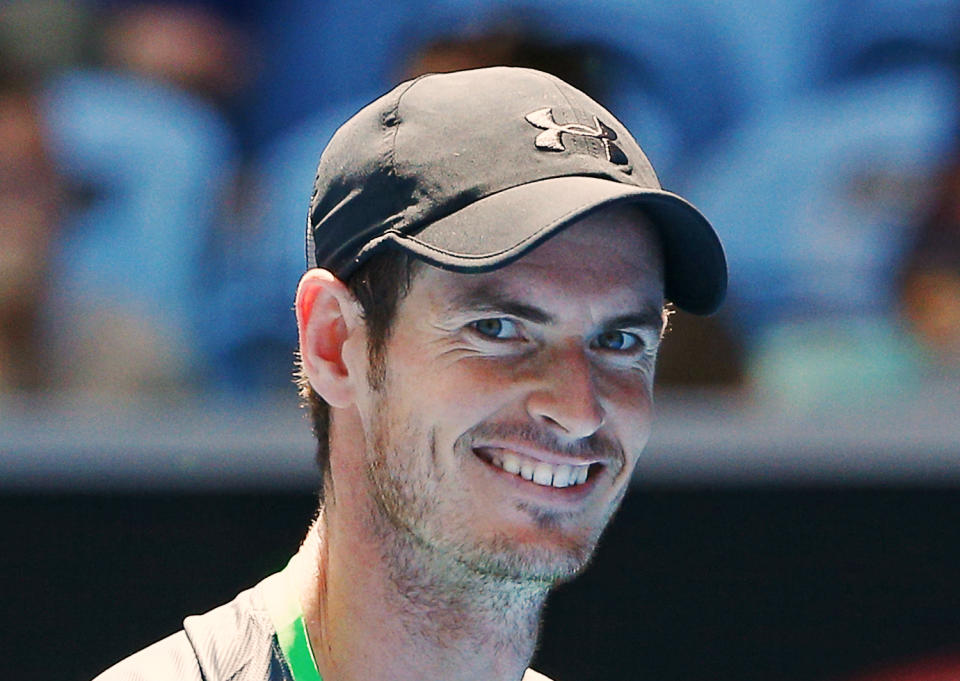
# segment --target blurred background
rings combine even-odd
[[[14,678],[86,680],[130,652],[179,628],[182,615],[208,610],[283,565],[299,543],[315,507],[311,435],[292,386],[293,292],[304,267],[303,232],[313,174],[321,150],[340,122],[400,80],[420,73],[498,64],[530,66],[555,73],[591,94],[631,128],[666,187],[689,198],[713,221],[724,240],[732,276],[724,311],[706,320],[675,313],[658,370],[658,425],[632,490],[588,575],[551,598],[537,665],[559,681],[604,678],[929,681],[960,678],[960,46],[960,0],[445,0],[441,1],[219,0],[0,0],[0,527],[0,614],[7,674]]]

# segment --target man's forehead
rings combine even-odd
[[[542,301],[558,298],[576,298],[582,303],[596,302],[608,306],[624,305],[636,309],[661,309],[663,301],[663,268],[659,242],[653,230],[645,226],[614,221],[602,217],[595,220],[585,220],[552,238],[509,265],[482,273],[456,273],[421,264],[422,288],[435,303],[450,310],[494,310],[521,303]]]

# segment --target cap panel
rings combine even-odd
[[[414,178],[397,176],[393,168],[393,155],[397,104],[403,93],[413,82],[407,82],[362,109],[336,131],[321,156],[315,180],[308,218],[308,233],[313,239],[313,261],[307,264],[325,267],[336,272],[343,262],[349,262],[362,245],[395,224],[408,205],[416,199],[413,192],[416,182]]]
[[[602,175],[614,181],[659,188],[656,177],[642,151],[619,121],[578,91],[549,75],[524,69],[494,68],[431,76],[416,83],[404,94],[399,106],[400,122],[396,136],[395,169],[398,175],[418,178],[418,200],[408,206],[396,228],[411,233],[429,222],[445,217],[483,196],[541,178],[569,175]],[[554,128],[560,149],[538,148],[536,140],[549,131],[527,119],[540,110],[542,124]],[[614,144],[626,163],[611,162],[605,144]],[[605,130],[615,139],[607,141],[590,135]],[[581,113],[588,108],[594,113]]]

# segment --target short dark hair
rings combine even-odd
[[[344,283],[360,305],[367,332],[369,365],[368,381],[372,387],[377,388],[382,384],[385,372],[384,352],[399,305],[408,292],[420,261],[399,249],[378,254],[362,264]],[[303,406],[309,410],[312,423],[312,429],[317,442],[316,461],[322,476],[319,493],[321,503],[324,497],[324,487],[330,471],[329,448],[330,426],[330,413],[329,406],[312,387],[303,369],[302,360],[298,355],[296,359],[296,381]]]

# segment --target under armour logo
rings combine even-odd
[[[536,149],[554,151],[564,151],[565,147],[561,138],[562,133],[591,137],[600,140],[604,148],[607,160],[618,165],[625,165],[629,163],[624,153],[613,141],[617,139],[617,133],[602,122],[594,115],[595,128],[580,124],[558,124],[554,119],[551,108],[546,107],[527,114],[525,118],[530,124],[546,131],[537,135],[535,143]]]

